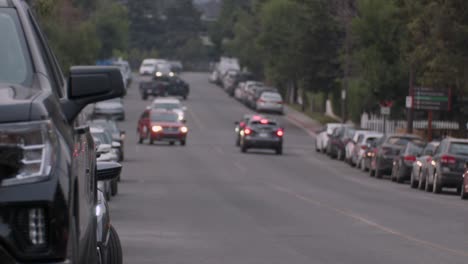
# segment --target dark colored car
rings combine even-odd
[[[172,146],[176,141],[181,143],[179,145],[185,146],[186,144],[188,129],[183,121],[179,120],[179,116],[176,112],[159,109],[148,109],[144,111],[139,120],[137,129],[139,137],[139,143],[141,144],[147,138],[152,145],[156,141],[164,141],[169,142]]]
[[[414,161],[410,179],[410,187],[415,188],[424,189],[427,175],[428,173],[428,167],[431,163],[433,154],[434,154],[435,150],[440,143],[440,142],[436,141],[432,141],[427,144],[422,151],[421,155],[417,158],[415,163]]]
[[[345,148],[347,143],[352,140],[355,132],[356,131],[352,125],[342,125],[336,128],[335,128],[331,136],[330,136],[327,148],[327,154],[332,158],[336,158],[339,160],[344,160],[345,156]]]
[[[240,133],[241,136],[240,141],[240,146],[241,152],[245,153],[249,149],[253,148],[258,149],[271,149],[275,150],[276,154],[281,155],[283,152],[283,143],[284,129],[280,127],[278,123],[274,120],[270,120],[263,118],[264,119],[257,120],[251,119]]]
[[[104,101],[96,103],[93,110],[92,117],[95,119],[102,118],[123,121],[125,120],[125,112],[122,99],[120,98],[115,98],[113,99]]]
[[[465,164],[464,172],[462,176],[462,184],[460,190],[461,199],[465,200],[468,199],[468,160]]]
[[[265,118],[260,115],[254,114],[247,114],[243,116],[243,117],[240,121],[236,121],[235,123],[236,127],[235,126],[236,140],[236,146],[240,146],[241,131],[243,130],[251,119],[255,120],[259,120],[263,118]]]
[[[189,84],[177,76],[175,76],[171,78],[169,85],[167,88],[167,95],[172,96],[178,96],[185,100],[187,99],[190,92],[190,88]]]
[[[67,80],[62,74],[61,69],[27,3],[19,0],[0,1],[0,172],[0,260],[1,264],[24,263],[97,263],[96,216],[95,209],[97,197],[96,178],[96,168],[89,162],[95,154],[90,146],[87,126],[74,126],[75,119],[86,105],[100,101],[123,96],[125,90],[120,70],[116,67],[79,66],[71,68]]]
[[[381,145],[377,147],[376,152],[371,161],[370,175],[378,178],[382,178],[384,174],[391,174],[392,171],[394,158],[405,148],[407,144],[411,142],[419,145],[424,144],[424,141],[418,136],[410,134],[393,134],[391,135],[387,135],[383,137],[383,141]]]
[[[403,183],[404,181],[409,180],[412,172],[413,166],[417,159],[422,153],[423,149],[426,145],[422,142],[409,142],[406,146],[403,151],[402,151],[394,158],[392,171],[391,176],[391,180],[399,183]]]
[[[445,138],[447,139],[442,140],[435,152],[428,170],[428,174],[425,188],[427,192],[431,190],[435,193],[440,193],[444,187],[453,188],[457,188],[457,192],[460,193],[462,183],[465,163],[468,159],[468,139]]]
[[[373,157],[377,154],[379,146],[383,143],[384,139],[383,135],[382,137],[380,137],[370,141],[367,145],[364,156],[364,167],[360,168],[364,171],[368,171],[370,172],[370,176],[373,176],[371,169],[373,165]]]
[[[253,74],[248,72],[238,72],[237,76],[236,74],[235,76],[232,84],[227,87],[225,87],[226,92],[231,96],[234,96],[235,89],[238,87],[239,83],[248,81],[252,81],[256,79],[255,78]]]
[[[95,119],[90,122],[91,126],[99,127],[105,130],[109,131],[112,137],[112,140],[119,143],[120,144],[119,151],[119,161],[123,161],[124,159],[124,155],[125,147],[124,149],[125,131],[124,131],[120,129],[119,128],[116,122],[112,120],[102,119]]]
[[[155,76],[149,81],[144,81],[140,82],[140,93],[143,100],[145,100],[150,96],[158,97],[171,95],[174,96],[181,96],[184,100],[188,97],[190,90],[188,84],[180,78],[176,76],[168,76],[162,75],[164,76]]]

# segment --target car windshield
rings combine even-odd
[[[108,133],[104,132],[95,132],[91,134],[93,135],[91,136],[98,138],[101,143],[104,144],[112,144],[112,139],[110,135]]]
[[[262,99],[269,100],[281,101],[282,99],[281,95],[277,93],[265,92],[263,92],[261,96]]]
[[[141,66],[146,67],[155,67],[155,64],[151,63],[145,63]]]
[[[159,103],[153,103],[152,108],[157,109],[164,109],[169,110],[180,109],[181,107],[179,103],[162,103],[157,102]]]
[[[180,119],[178,119],[178,115],[175,113],[153,113],[151,116],[151,121],[156,122],[176,122]]]
[[[393,145],[401,146],[405,146],[410,142],[420,145],[424,144],[425,143],[421,140],[417,138],[407,137],[390,137],[387,141],[388,144]]]
[[[15,9],[5,8],[0,8],[0,83],[4,83],[17,84],[27,86],[31,86],[32,82],[32,65],[28,49],[25,43],[24,35],[21,32],[21,30]]]
[[[91,123],[96,126],[99,127],[104,128],[102,129],[107,129],[113,133],[118,133],[119,131],[119,130],[115,122],[113,122],[105,120],[93,120]]]
[[[456,142],[452,142],[451,144],[450,142],[449,153],[453,154],[458,155],[468,156],[468,143]]]

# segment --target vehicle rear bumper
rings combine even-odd
[[[280,139],[259,139],[256,138],[252,139],[245,139],[244,141],[244,145],[248,148],[254,148],[275,149],[281,147],[282,147],[282,140]]]
[[[393,167],[393,162],[394,158],[392,157],[380,157],[378,163],[377,162],[378,168],[379,171],[387,172],[391,172],[391,171]]]
[[[274,106],[266,106],[259,104],[257,104],[257,110],[260,111],[277,112],[281,113],[285,110],[284,109],[282,105]]]
[[[440,174],[439,179],[438,179],[442,186],[447,187],[458,187],[462,184],[463,180],[462,174],[458,172],[446,172]]]

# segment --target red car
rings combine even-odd
[[[141,144],[147,139],[151,145],[156,141],[162,141],[169,142],[170,145],[174,145],[176,142],[180,142],[180,145],[185,146],[188,132],[188,128],[185,126],[185,122],[179,120],[178,114],[172,111],[153,109],[147,109],[142,114],[139,120],[137,129],[139,142]]]

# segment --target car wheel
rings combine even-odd
[[[144,140],[138,132],[138,143],[141,144],[142,144]]]
[[[379,163],[380,163],[377,159],[376,164],[375,172],[375,176],[377,179],[381,179],[383,175],[382,170],[378,169],[380,168]]]
[[[118,181],[116,180],[112,180],[111,183],[111,194],[112,196],[116,196],[118,193]]]
[[[275,149],[277,155],[282,155],[283,151],[283,148],[281,147],[279,147]]]
[[[237,147],[240,146],[240,137],[238,136],[236,140],[236,145]]]
[[[414,172],[414,170],[412,170],[410,178],[410,187],[414,189],[416,189],[418,187],[418,183],[415,179]]]
[[[123,258],[122,249],[119,237],[114,227],[112,226],[111,225],[109,232],[109,247],[107,251],[107,263],[105,264],[122,264],[123,262]]]
[[[396,172],[396,182],[401,184],[404,183],[403,170],[400,169],[400,165],[398,168],[399,168]]]
[[[424,190],[427,192],[431,192],[432,190],[432,186],[429,182],[429,178],[427,177],[426,176],[425,186]]]
[[[169,143],[171,146],[175,144],[175,142],[174,141],[170,141]]]
[[[343,154],[341,149],[339,149],[336,156],[337,158],[337,160],[342,161],[343,159]]]
[[[367,170],[365,163],[365,159],[361,159],[360,164],[360,169],[364,172],[366,172],[366,168]]]
[[[464,182],[462,182],[462,185],[460,187],[460,196],[462,200],[464,200],[468,199],[468,194],[465,190],[464,186]]]
[[[74,217],[73,215],[70,224],[69,239],[68,243],[71,245],[68,248],[68,252],[67,254],[70,259],[71,263],[78,263],[78,245],[77,238],[78,240],[76,229],[76,223]]]
[[[390,179],[393,183],[394,182],[396,181],[396,175],[395,177],[397,169],[395,165],[392,167],[392,169]]]
[[[152,145],[154,144],[154,140],[151,136],[147,136],[149,137],[149,144]]]
[[[369,175],[370,177],[374,177],[375,176],[375,172],[371,167],[369,170]]]
[[[185,146],[186,144],[186,140],[181,140],[180,143],[181,146]]]
[[[438,194],[442,191],[442,187],[440,183],[439,182],[438,178],[438,174],[436,171],[434,175],[433,188],[433,193]]]
[[[424,189],[426,180],[422,178],[424,177],[424,175],[422,171],[423,170],[420,170],[418,176],[418,188],[419,190],[423,190]]]
[[[241,148],[240,148],[242,153],[246,153],[247,152],[247,148],[243,143],[241,146]]]

